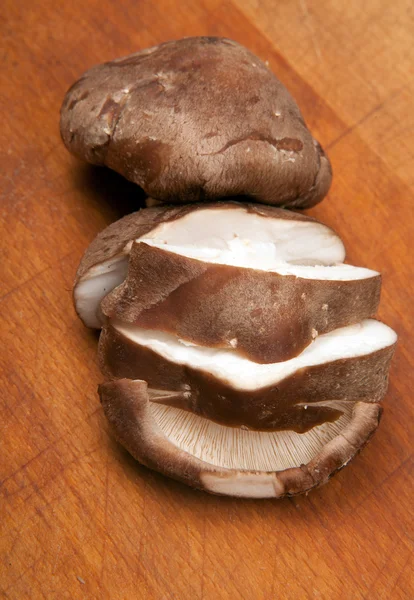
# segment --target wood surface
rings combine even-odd
[[[1,211],[0,230],[1,256],[0,533],[0,597],[11,599],[192,599],[414,599],[413,436],[413,269],[414,106],[414,12],[411,0],[177,0],[101,1],[3,0],[1,14]],[[191,490],[139,466],[112,439],[95,391],[100,380],[96,359],[97,336],[86,330],[75,316],[71,300],[71,286],[80,256],[97,231],[140,204],[136,188],[110,172],[80,164],[63,147],[58,132],[58,113],[65,90],[90,66],[169,39],[205,34],[229,36],[246,45],[265,60],[296,97],[312,131],[328,150],[334,169],[334,184],[327,200],[309,212],[335,227],[347,244],[349,260],[383,272],[383,290],[380,317],[400,334],[381,428],[364,452],[324,487],[306,496],[280,501],[249,501],[215,497]]]

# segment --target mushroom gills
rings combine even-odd
[[[172,444],[193,456],[211,465],[238,470],[263,471],[277,471],[298,467],[309,462],[321,451],[324,446],[341,432],[350,422],[352,417],[354,402],[344,401],[335,401],[329,404],[340,410],[341,415],[336,421],[324,423],[304,433],[297,433],[293,431],[251,431],[246,429],[226,426],[181,409],[166,406],[150,401],[151,414],[161,431]]]
[[[272,498],[303,493],[327,482],[332,475],[348,463],[369,440],[377,428],[382,410],[380,404],[368,402],[355,402],[352,407],[347,403],[343,408],[343,416],[336,422],[316,428],[311,432],[302,435],[285,432],[266,434],[223,427],[196,416],[152,404],[149,398],[147,384],[143,380],[120,379],[115,381],[109,381],[99,386],[99,392],[105,414],[111,424],[117,438],[137,460],[149,467],[194,487],[216,494],[252,498]]]

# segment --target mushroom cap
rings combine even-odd
[[[77,312],[87,326],[100,328],[102,324],[99,308],[100,301],[127,278],[129,257],[134,242],[143,242],[170,252],[168,262],[182,263],[203,265],[200,261],[237,267],[249,267],[258,271],[263,275],[268,271],[302,278],[328,280],[365,286],[366,299],[356,292],[354,308],[348,307],[350,311],[358,311],[358,302],[374,307],[378,299],[380,278],[377,272],[341,264],[345,257],[345,249],[338,235],[329,227],[308,216],[274,207],[233,201],[198,204],[178,206],[160,206],[144,209],[129,215],[110,225],[93,240],[81,260],[74,284],[74,301]],[[198,259],[193,261],[187,261],[179,255]]]
[[[279,498],[304,493],[327,482],[331,476],[347,464],[367,443],[378,426],[382,410],[380,404],[357,401],[341,423],[329,423],[302,435],[314,436],[304,454],[300,443],[293,444],[291,432],[264,433],[237,431],[224,433],[219,430],[214,436],[227,439],[227,466],[218,465],[217,456],[211,448],[203,449],[197,441],[196,436],[188,443],[190,423],[181,437],[179,427],[168,430],[163,425],[163,415],[158,415],[150,401],[146,381],[122,379],[99,385],[99,392],[103,409],[119,442],[140,462],[148,467],[191,486],[214,494],[250,498]],[[247,468],[249,453],[257,460],[256,468]],[[206,431],[206,419],[192,417],[201,421],[196,429]],[[270,451],[277,455],[273,462],[265,455]],[[251,450],[261,448],[261,456]],[[217,428],[230,429],[211,424]]]
[[[74,297],[78,313],[87,325],[99,328],[107,316],[146,328],[164,330],[192,343],[234,349],[258,362],[267,363],[287,360],[299,354],[317,335],[358,322],[375,314],[379,302],[381,278],[376,271],[342,264],[345,254],[342,242],[331,229],[312,219],[279,208],[262,206],[260,211],[250,204],[223,202],[212,204],[187,205],[180,210],[163,207],[142,210],[110,226],[96,238],[82,259],[75,285]]]
[[[342,328],[320,336],[300,354],[291,360],[270,364],[260,364],[238,355],[232,350],[217,349],[185,344],[172,335],[161,332],[145,330],[119,322],[112,322],[103,329],[99,343],[99,358],[101,369],[106,378],[146,380],[151,391],[151,402],[187,410],[227,426],[263,430],[291,430],[302,433],[322,423],[337,420],[342,413],[338,403],[352,403],[359,400],[380,402],[387,391],[389,367],[396,341],[396,335],[393,330],[376,320],[368,319],[359,324]]]
[[[323,199],[329,189],[332,175],[330,163],[321,146],[311,135],[293,98],[282,84],[260,59],[238,43],[224,38],[210,37],[193,37],[165,43],[92,68],[83,75],[67,92],[61,111],[61,136],[69,151],[90,163],[108,166],[142,187],[146,193],[161,202],[176,203],[204,201],[231,196],[248,196],[258,202],[289,207],[309,207]]]
[[[131,250],[126,280],[105,297],[101,304],[103,315],[146,328],[171,333],[186,341],[204,346],[230,348],[258,363],[271,363],[288,360],[299,354],[318,335],[359,322],[375,314],[379,303],[381,280],[379,273],[346,265],[334,266],[308,266],[280,264],[278,270],[264,271],[259,269],[208,262],[208,247],[205,251],[206,260],[192,258],[143,243],[134,243]]]

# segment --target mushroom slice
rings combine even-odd
[[[134,242],[142,242],[180,256],[194,259],[192,263],[200,268],[201,262],[261,271],[265,278],[270,272],[308,279],[323,279],[322,285],[326,290],[334,286],[328,280],[339,282],[345,281],[349,289],[355,285],[352,303],[345,302],[342,308],[343,316],[332,322],[332,327],[344,324],[344,316],[347,311],[351,320],[372,315],[378,301],[380,278],[376,272],[342,265],[345,255],[343,243],[333,230],[311,218],[277,208],[233,202],[225,202],[207,205],[202,204],[180,207],[157,207],[145,209],[124,218],[106,228],[91,244],[81,261],[74,286],[74,301],[77,312],[87,326],[100,328],[102,321],[99,304],[104,297],[125,279],[128,257]],[[326,311],[315,320],[316,327],[308,322],[306,335],[309,335],[309,327],[316,330],[333,319],[327,303]],[[245,298],[243,310],[247,313],[250,300],[246,298],[247,290],[238,291],[238,302],[241,306]],[[257,310],[251,317],[253,326],[266,320],[265,314],[260,320]],[[296,310],[301,311],[306,300],[306,292],[303,288],[299,302]],[[314,297],[315,310],[320,310],[325,301],[318,303]],[[154,286],[155,282],[150,270],[146,275]],[[144,291],[147,299],[152,295],[149,288]],[[279,293],[272,304],[281,299]],[[224,335],[216,332],[216,338]],[[233,334],[226,343],[235,338]],[[261,306],[252,306],[254,311]]]
[[[116,287],[123,283],[127,275],[128,269],[128,255],[121,254],[94,266],[89,269],[87,277],[82,278],[74,288],[74,298],[76,310],[78,314],[86,325],[93,328],[100,328],[104,317],[101,312],[100,306],[103,298]]]
[[[167,203],[185,203],[231,196],[249,196],[257,201],[273,205],[309,207],[323,199],[330,186],[332,173],[329,161],[320,145],[309,132],[299,109],[289,92],[260,59],[236,42],[218,37],[193,37],[170,42],[94,67],[88,71],[68,90],[61,109],[61,136],[68,150],[90,163],[108,166],[139,185],[152,197]]]
[[[100,301],[115,287],[123,282],[127,273],[129,253],[132,245],[132,241],[146,235],[159,224],[170,220],[179,219],[181,215],[185,215],[191,207],[166,207],[162,206],[144,209],[126,216],[110,225],[97,235],[85,252],[78,268],[74,284],[73,297],[76,312],[87,327],[100,329],[102,324],[102,316],[100,310]]]
[[[156,329],[171,333],[184,340],[203,346],[230,348],[256,362],[271,363],[288,360],[299,354],[317,335],[358,322],[375,314],[380,298],[380,276],[376,272],[347,265],[329,266],[306,266],[276,261],[270,270],[264,271],[258,257],[254,254],[259,266],[246,268],[243,263],[246,254],[246,263],[253,259],[245,247],[232,252],[231,260],[236,266],[225,264],[226,256],[209,256],[209,248],[197,247],[178,248],[187,255],[173,253],[167,243],[161,248],[143,243],[134,243],[131,250],[127,280],[103,300],[101,307],[105,316],[132,323],[144,329]],[[188,258],[189,254],[205,255],[205,259]],[[263,250],[263,264],[270,260],[268,254]],[[231,253],[225,248],[221,254]]]
[[[115,321],[104,328],[99,343],[99,357],[102,371],[107,378],[144,379],[152,390],[160,390],[165,393],[151,392],[151,399],[158,404],[186,410],[227,426],[242,427],[259,430],[292,430],[302,433],[318,425],[337,420],[343,412],[336,401],[351,402],[360,401],[379,402],[387,390],[389,365],[396,341],[396,332],[380,322],[369,319],[357,325],[345,327],[320,336],[299,355],[288,361],[270,364],[259,364],[239,355],[231,349],[209,348],[186,343],[169,334],[157,331],[141,329],[133,325]]]
[[[99,385],[99,392],[104,411],[119,442],[142,464],[193,487],[216,494],[250,498],[275,498],[302,493],[327,482],[330,477],[349,462],[369,440],[377,428],[382,410],[379,404],[368,402],[345,403],[342,416],[335,422],[321,425],[304,434],[298,434],[291,431],[275,432],[245,431],[216,424],[206,419],[179,409],[158,405],[150,401],[146,381],[121,379]]]

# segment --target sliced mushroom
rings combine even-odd
[[[290,431],[276,432],[263,432],[245,431],[216,424],[196,415],[181,410],[152,403],[148,394],[147,385],[144,381],[122,379],[101,384],[99,391],[104,411],[120,443],[141,463],[168,476],[200,489],[216,494],[250,498],[275,498],[302,493],[327,482],[332,475],[344,466],[363,448],[377,428],[382,410],[379,404],[368,402],[345,403],[343,414],[337,421],[321,425],[304,434],[298,434]]]
[[[106,377],[146,380],[150,389],[151,401],[163,405],[187,410],[227,426],[244,427],[260,430],[278,430],[287,429],[302,433],[322,423],[338,420],[342,413],[337,401],[352,403],[358,401],[379,402],[387,390],[389,364],[394,350],[396,335],[389,327],[375,320],[365,320],[360,324],[339,329],[319,337],[298,356],[288,361],[271,364],[259,364],[239,355],[232,350],[202,347],[182,342],[174,336],[161,332],[142,329],[130,324],[115,322],[105,327],[101,335],[99,347],[101,369]]]
[[[380,276],[374,271],[342,264],[345,254],[342,242],[332,230],[312,219],[276,208],[232,203],[222,203],[213,205],[194,205],[181,210],[164,208],[145,209],[110,226],[93,242],[82,260],[75,285],[74,296],[78,313],[87,325],[97,327],[103,322],[99,304],[106,295],[102,308],[105,314],[149,328],[159,328],[197,344],[232,348],[259,362],[275,362],[289,359],[301,352],[317,334],[358,322],[375,314],[379,302]],[[121,285],[126,276],[131,249],[128,279]]]
[[[286,89],[259,58],[234,41],[212,37],[195,37],[170,42],[94,67],[85,73],[67,92],[61,111],[61,135],[66,146],[71,152],[90,163],[108,166],[139,185],[152,197],[167,203],[193,202],[231,196],[249,196],[260,202],[276,205],[306,207],[318,203],[328,192],[332,175],[329,161],[319,143],[312,137],[294,100]]]
[[[270,261],[268,248],[257,250],[251,241],[237,239],[236,250],[190,247],[172,248],[186,253],[186,256],[142,243],[134,243],[131,252],[127,279],[102,301],[102,311],[108,317],[135,324],[142,328],[157,329],[173,334],[184,340],[201,345],[231,348],[257,362],[268,363],[287,360],[297,355],[318,335],[362,320],[375,314],[380,297],[380,276],[375,272],[346,265],[332,266],[306,266],[281,262],[281,257],[268,272],[262,269]],[[242,263],[249,260],[258,264],[255,268],[246,268]],[[189,254],[205,256],[204,260],[188,258]],[[217,264],[227,259],[239,266]],[[162,248],[170,249],[165,243]]]
[[[389,365],[397,337],[389,327],[367,317],[375,312],[379,300],[380,278],[376,272],[343,264],[345,253],[341,239],[329,228],[308,217],[272,207],[227,202],[179,207],[156,207],[135,213],[108,227],[93,242],[83,258],[75,281],[74,298],[78,313],[89,326],[103,327],[99,345],[101,370],[110,381],[100,386],[101,402],[119,440],[142,463],[196,487],[216,493],[250,497],[275,497],[303,492],[324,482],[355,455],[376,429],[381,412],[380,403],[387,389]]]
[[[79,316],[86,326],[100,329],[102,322],[100,311],[100,302],[112,289],[123,282],[126,276],[128,267],[128,258],[133,241],[144,236],[161,224],[176,220],[197,209],[199,205],[168,207],[164,206],[148,208],[128,215],[111,224],[96,236],[87,249],[79,265],[75,279],[73,293],[75,308]]]

